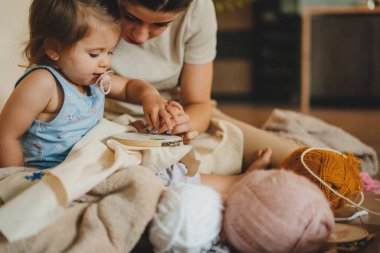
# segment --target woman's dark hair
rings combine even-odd
[[[189,7],[193,0],[120,0],[123,1],[121,2],[134,4],[142,6],[150,10],[162,12],[173,12],[186,10]]]
[[[24,54],[28,60],[30,65],[34,64],[43,65],[55,65],[45,52],[44,44],[48,39],[57,41],[63,49],[69,48],[81,39],[85,37],[91,30],[90,17],[94,17],[104,22],[119,25],[120,13],[117,1],[109,0],[33,0],[29,12],[29,40],[24,50]]]

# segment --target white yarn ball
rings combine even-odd
[[[217,238],[221,229],[223,205],[223,201],[219,193],[207,186],[192,184],[180,184],[171,188],[166,188],[161,197],[157,207],[156,213],[152,221],[149,233],[149,238],[154,247],[155,252],[183,252],[192,253],[210,250],[213,241]]]

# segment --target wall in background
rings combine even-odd
[[[13,89],[14,85],[16,81],[24,71],[24,69],[17,66],[24,63],[21,56],[23,45],[27,38],[27,34],[28,30],[27,25],[28,13],[30,1],[28,0],[18,0],[16,1],[3,1],[2,6],[0,9],[0,32],[1,36],[0,43],[0,74],[1,78],[0,85],[0,109],[1,109]]]
[[[213,92],[215,96],[228,97],[241,96],[241,94],[250,94],[252,90],[253,86],[251,49],[253,48],[252,41],[253,19],[252,10],[251,6],[247,6],[246,8],[229,11],[227,10],[217,14],[218,24],[218,48],[217,57],[214,63],[214,69]]]
[[[311,95],[312,101],[325,104],[330,103],[330,104],[343,103],[349,105],[356,105],[380,106],[380,75],[379,71],[380,65],[380,13],[374,14],[370,11],[369,14],[322,15],[312,17],[311,30],[312,35],[311,40],[310,65],[310,75]]]
[[[316,6],[335,6],[352,5],[367,4],[367,0],[280,0],[281,11],[285,13],[296,13],[301,14],[302,10],[309,7]]]
[[[348,5],[352,5],[365,4],[367,0],[301,0],[299,6],[301,9],[307,7],[319,5],[336,6]],[[281,1],[285,1],[287,0],[283,0]]]

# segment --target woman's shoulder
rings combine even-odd
[[[197,16],[204,15],[211,12],[213,12],[215,11],[214,7],[215,8],[212,0],[194,0],[188,10],[191,14],[193,16]]]

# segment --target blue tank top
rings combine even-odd
[[[90,85],[90,95],[86,96],[78,91],[64,78],[53,68],[48,66],[37,66],[28,70],[16,83],[16,85],[31,72],[37,69],[47,69],[55,78],[57,83],[62,87],[64,95],[64,99],[62,107],[60,111],[53,120],[49,122],[45,122],[38,120],[34,120],[32,124],[22,137],[21,142],[23,150],[25,165],[29,167],[33,167],[42,169],[54,167],[64,160],[75,143],[94,127],[103,116],[104,108],[104,95],[99,88],[94,85]]]

